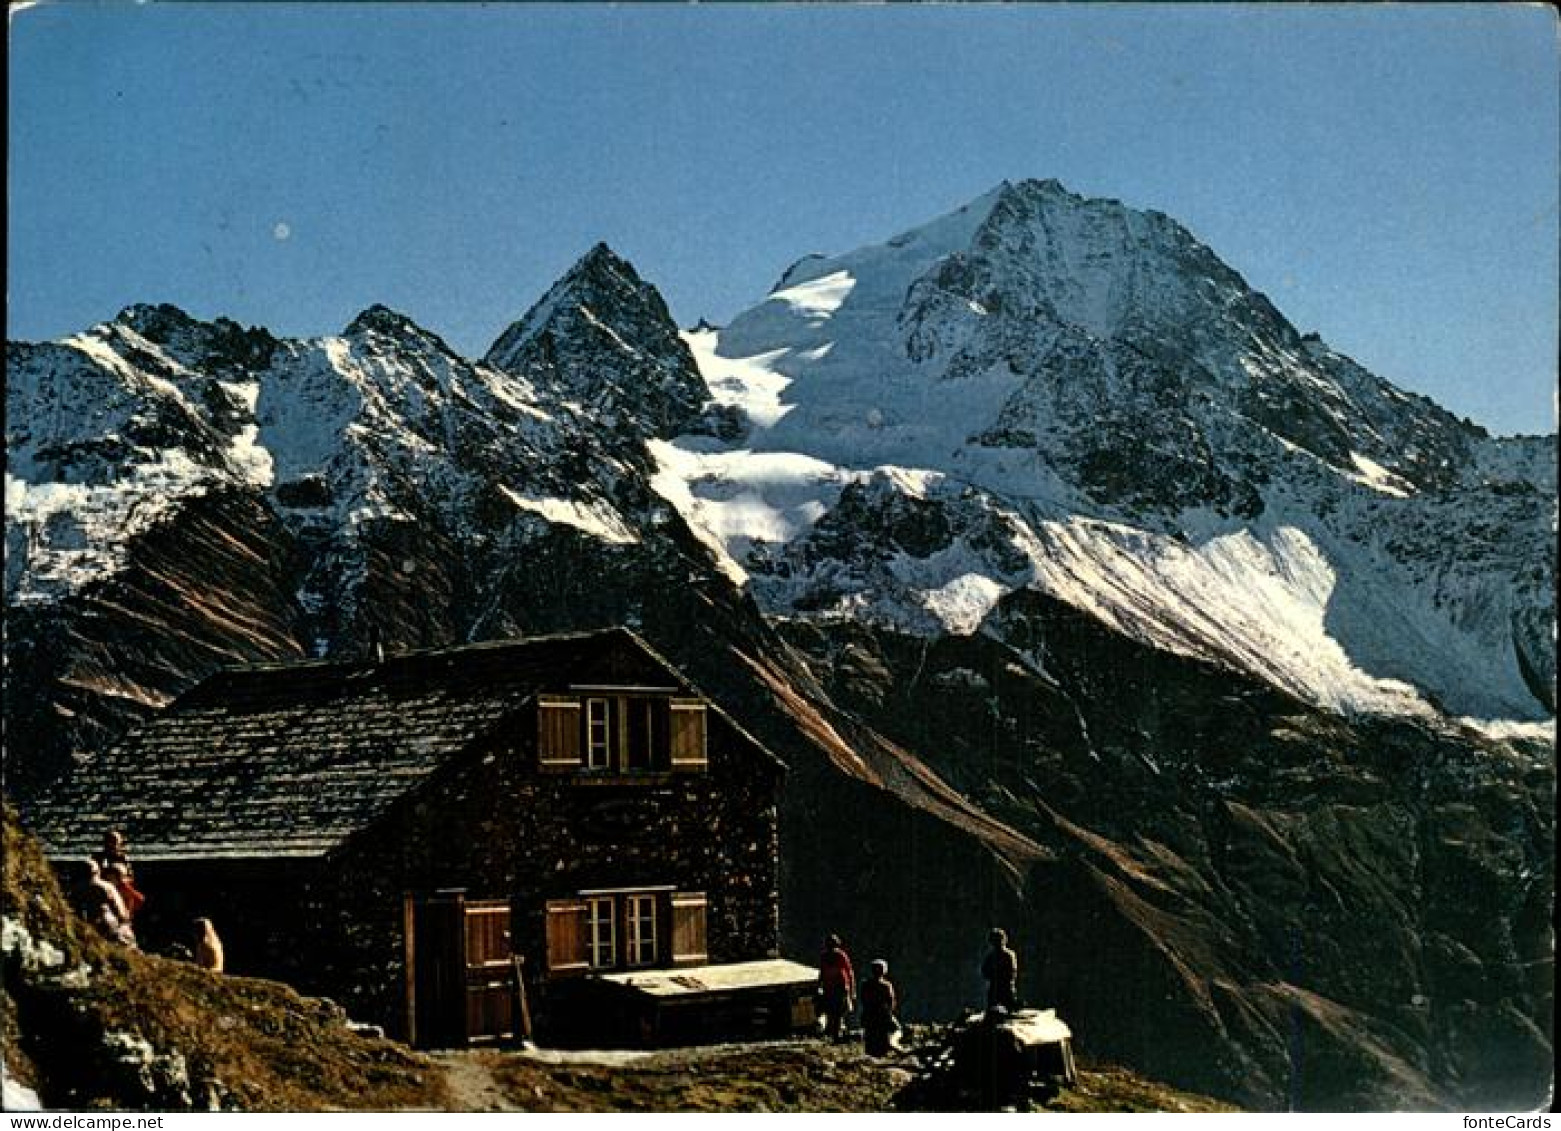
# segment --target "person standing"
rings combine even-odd
[[[120,895],[130,919],[133,919],[145,902],[145,897],[137,888],[124,834],[119,829],[111,829],[104,834],[102,848],[93,858],[100,869],[101,875],[113,885]]]
[[[87,860],[88,878],[84,893],[83,916],[106,938],[132,949],[137,949],[138,945],[125,904],[115,886],[105,877],[95,858]]]
[[[1017,983],[1017,956],[1007,945],[1006,931],[994,927],[989,934],[990,948],[982,962],[981,973],[988,983],[987,1006],[989,1010],[996,1007],[1012,1012],[1018,1008]]]
[[[852,1009],[856,986],[852,963],[838,936],[831,934],[826,940],[819,964],[818,992],[820,1000],[820,1011],[824,1021],[824,1034],[827,1039],[837,1041],[841,1038],[845,1019]]]
[[[886,961],[877,958],[870,964],[868,977],[862,982],[860,989],[864,1051],[870,1056],[881,1057],[889,1054],[893,1035],[901,1028],[895,1014],[897,1002],[894,986],[887,977],[888,969]]]

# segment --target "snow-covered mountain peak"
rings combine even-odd
[[[138,306],[59,343],[12,345],[8,356],[7,493],[13,599],[42,600],[118,569],[125,539],[185,501],[236,490],[264,498],[298,537],[329,548],[329,568],[306,587],[311,610],[360,583],[363,538],[435,521],[477,546],[498,548],[541,523],[563,524],[608,545],[631,546],[672,507],[770,613],[870,619],[925,633],[988,631],[1009,594],[1036,588],[1154,646],[1224,663],[1332,708],[1376,710],[1430,693],[1455,712],[1526,719],[1553,709],[1554,438],[1501,441],[1380,379],[1291,324],[1186,229],[1164,216],[1074,194],[1056,181],[1016,181],[877,245],[797,261],[765,300],[726,325],[680,334],[655,288],[603,243],[591,249],[474,364],[402,314],[374,305],[336,337],[286,341],[224,319],[206,323],[173,306]]]
[[[741,443],[723,452],[702,439],[659,450],[668,492],[748,576],[767,607],[873,619],[925,631],[929,613],[950,632],[972,632],[978,609],[1014,588],[1037,587],[1158,646],[1217,659],[1338,710],[1400,710],[1423,687],[1462,713],[1527,717],[1549,710],[1550,636],[1550,521],[1529,456],[1382,380],[1292,324],[1186,228],[1164,215],[1073,193],[1055,180],[1004,182],[971,204],[877,245],[797,261],[767,298],[719,331],[689,335],[717,400],[746,414]],[[887,466],[942,485],[907,507],[854,505],[865,476],[889,494],[905,493]],[[949,537],[923,546],[888,537],[875,519],[906,509]],[[1528,549],[1498,548],[1485,536],[1498,526]],[[1538,554],[1546,561],[1535,576],[1525,562]]]

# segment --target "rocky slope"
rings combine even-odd
[[[619,622],[633,624],[788,761],[782,891],[789,950],[805,958],[827,928],[895,963],[912,1016],[943,1017],[981,992],[972,972],[986,924],[1006,922],[1025,947],[1026,993],[1062,1004],[1086,1048],[1255,1107],[1522,1106],[1548,1087],[1553,809],[1553,439],[1494,440],[1305,337],[1174,221],[1027,181],[874,248],[796,264],[767,301],[723,329],[678,333],[654,288],[599,245],[473,363],[403,316],[374,306],[337,336],[303,342],[144,306],[58,344],[10,346],[7,393],[7,781],[23,795],[61,772],[91,772],[92,749],[222,663],[424,645]]]

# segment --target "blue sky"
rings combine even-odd
[[[1552,430],[1556,381],[1559,61],[1555,17],[1543,6],[884,6],[193,5],[67,3],[36,7],[11,17],[9,335],[54,338],[109,317],[132,301],[172,301],[205,318],[223,314],[293,336],[337,332],[362,306],[384,301],[476,355],[591,244],[604,238],[660,287],[679,320],[725,319],[760,297],[795,257],[872,242],[958,206],[1005,178],[1056,177],[1076,191],[1164,211],[1186,224],[1304,330],[1314,330],[1376,371],[1500,432]]]

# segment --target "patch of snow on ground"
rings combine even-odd
[[[1460,717],[1455,721],[1494,740],[1525,739],[1554,743],[1556,739],[1556,720],[1538,722],[1501,719],[1481,719],[1470,717]]]
[[[283,481],[319,471],[340,453],[348,427],[363,413],[363,394],[358,384],[364,380],[352,357],[350,344],[342,339],[324,339],[299,357],[287,360],[284,379],[267,381],[257,399],[256,420],[260,428],[258,442],[273,457],[276,477]]]
[[[9,958],[14,957],[26,971],[52,970],[64,965],[65,955],[61,950],[46,940],[34,939],[24,924],[9,916],[0,917],[0,953]]]
[[[681,513],[694,531],[715,551],[723,569],[739,585],[747,583],[748,572],[739,564],[755,541],[786,542],[811,528],[855,476],[822,461],[795,453],[735,451],[696,451],[676,443],[652,440],[647,445],[659,468],[651,485]]]
[[[258,443],[259,425],[252,424],[242,427],[234,439],[228,453],[229,458],[238,473],[249,483],[262,488],[268,488],[273,484],[275,476],[275,464],[270,452]]]
[[[1042,523],[1046,554],[1037,564],[1039,587],[1108,623],[1168,650],[1219,659],[1264,676],[1297,695],[1340,712],[1428,715],[1431,709],[1409,683],[1373,677],[1355,665],[1324,623],[1336,579],[1328,560],[1305,533],[1290,526],[1263,533],[1244,529],[1194,546],[1166,537],[1085,518]]]
[[[235,382],[231,381],[218,381],[219,386],[231,397],[244,405],[252,415],[257,408],[260,389],[258,381]]]
[[[615,330],[600,319],[586,305],[582,304],[577,308],[590,324],[601,331],[622,351],[632,356],[640,357],[640,352],[624,340]]]
[[[79,351],[101,366],[120,377],[130,380],[139,380],[142,374],[127,362],[106,342],[91,331],[76,334],[62,340],[61,344]]]
[[[158,453],[158,460],[135,466],[127,476],[109,484],[28,483],[7,473],[5,492],[8,533],[7,556],[19,558],[19,589],[7,597],[19,603],[46,600],[117,572],[124,564],[126,542],[172,512],[183,499],[200,493],[219,473],[197,464],[181,451],[168,448]],[[8,586],[13,567],[8,563]]]
[[[639,539],[618,514],[604,502],[583,503],[570,499],[528,496],[501,485],[499,490],[517,507],[538,514],[551,523],[570,526],[610,544],[623,545],[639,543]]]

